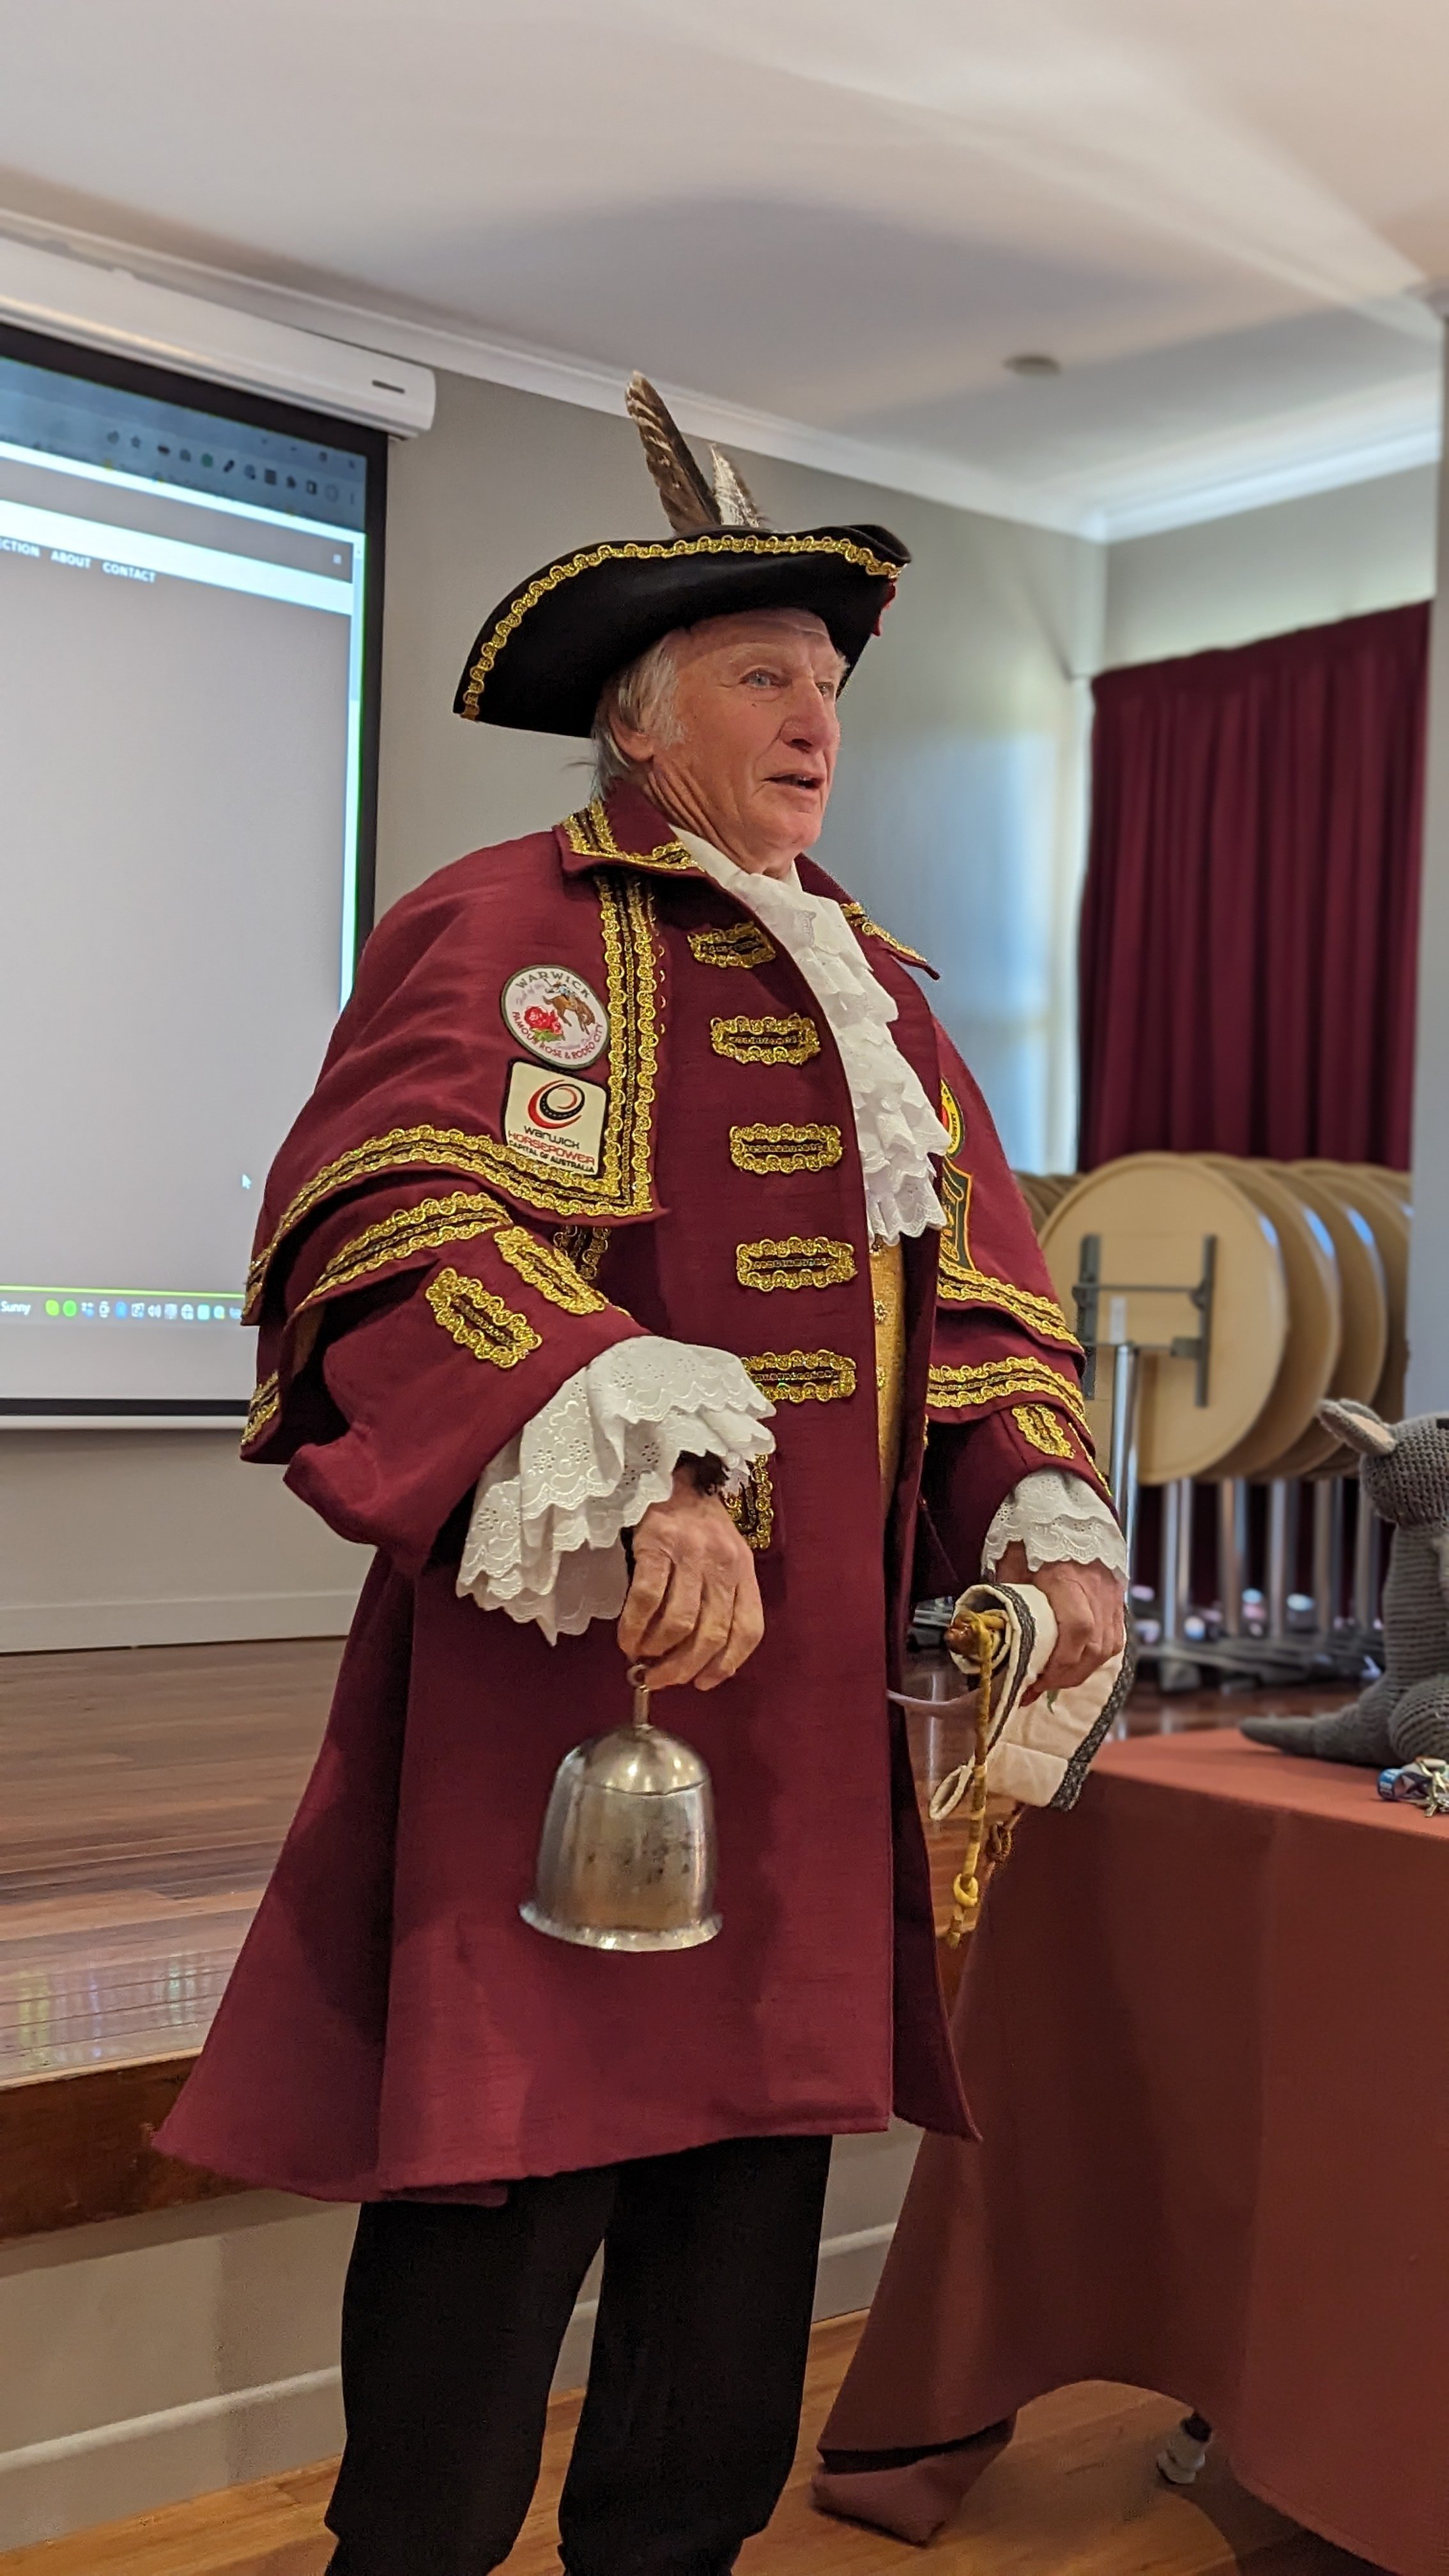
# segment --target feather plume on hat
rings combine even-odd
[[[625,393],[626,408],[639,431],[649,468],[675,534],[690,536],[725,528],[766,528],[768,524],[734,465],[717,447],[711,446],[712,486],[707,482],[684,438],[658,391],[641,373],[634,374]]]
[[[614,675],[669,632],[709,618],[799,608],[820,617],[850,670],[879,624],[909,550],[889,530],[869,524],[778,531],[763,514],[731,459],[711,446],[708,478],[655,387],[635,374],[624,397],[672,531],[669,537],[626,537],[577,548],[541,568],[500,601],[476,638],[454,695],[455,712],[471,720],[583,738],[594,722],[602,691]]]

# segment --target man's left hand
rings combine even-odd
[[[1044,1593],[1051,1605],[1059,1628],[1055,1649],[1026,1698],[1031,1699],[1084,1682],[1125,1645],[1125,1582],[1100,1562],[1083,1564],[1068,1560],[1047,1563],[1032,1571],[1024,1545],[1018,1541],[1008,1547],[990,1576],[1017,1586],[1029,1585]]]

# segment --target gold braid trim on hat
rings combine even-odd
[[[478,721],[479,703],[487,680],[503,650],[528,613],[567,581],[612,561],[652,561],[694,557],[740,555],[757,558],[836,556],[874,578],[895,582],[901,568],[849,538],[804,533],[797,535],[721,531],[689,537],[598,544],[549,566],[514,597],[482,643],[469,671],[459,714]]]

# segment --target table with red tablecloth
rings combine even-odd
[[[1104,2378],[1161,2391],[1209,2418],[1242,2484],[1315,2531],[1403,2576],[1447,2576],[1449,2561],[1449,1821],[1380,1800],[1372,1772],[1286,1757],[1217,1729],[1110,1744],[1073,1813],[1031,1815],[992,1889],[957,1998],[953,2032],[982,2143],[925,2140],[866,2333],[825,2431],[817,2502],[920,2540],[947,2516],[1001,2444],[1017,2407],[1065,2383]]]

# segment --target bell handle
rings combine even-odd
[[[637,1734],[652,1731],[652,1722],[649,1711],[649,1667],[642,1661],[636,1661],[627,1668],[627,1678],[633,1690],[632,1726]]]

